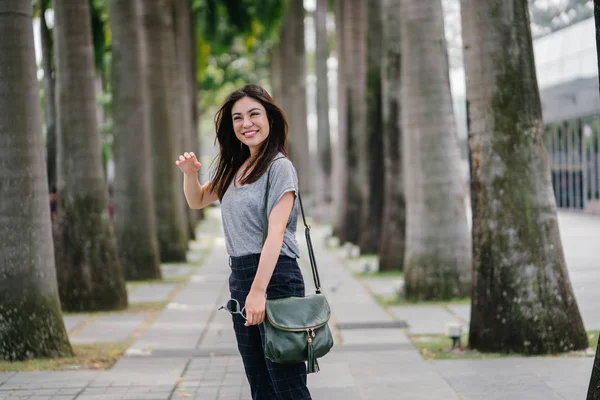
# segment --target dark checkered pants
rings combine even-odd
[[[244,319],[237,314],[233,314],[233,325],[237,340],[239,351],[242,357],[253,400],[311,400],[311,396],[306,386],[307,374],[305,363],[291,364],[275,364],[264,357],[264,331],[262,325],[246,327]],[[305,294],[303,278],[296,260],[285,256],[280,256],[267,289],[267,299],[274,299],[294,296],[301,297]],[[239,301],[243,308],[257,270],[260,254],[230,258],[231,273],[229,283],[231,297]]]

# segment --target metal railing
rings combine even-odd
[[[548,152],[552,183],[557,207],[567,209],[579,209],[588,212],[600,212],[600,153],[599,149],[600,131],[600,116],[594,116],[555,123],[546,125],[546,144]]]

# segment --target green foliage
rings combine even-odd
[[[106,0],[89,0],[91,18],[92,38],[94,47],[95,65],[97,71],[105,71],[104,57],[107,52],[110,41],[110,30],[108,26],[108,13]]]
[[[276,34],[288,0],[194,0],[192,6],[197,19],[196,24],[199,28],[199,37],[203,38],[204,42],[210,44],[212,54],[219,54],[227,52],[236,38],[243,38],[250,49],[257,40],[266,40],[273,39]]]
[[[201,110],[211,109],[218,105],[228,93],[249,82],[252,82],[264,85],[268,85],[269,57],[269,47],[263,44],[257,44],[253,51],[248,51],[239,38],[232,46],[229,53],[214,55],[208,55],[206,59],[206,66],[201,77],[201,89],[203,93],[201,105]]]
[[[226,95],[238,87],[250,82],[266,85],[268,81],[268,72],[270,63],[269,52],[278,35],[279,26],[287,5],[287,0],[193,0],[192,7],[195,17],[197,49],[198,82],[203,93],[200,107],[203,112],[212,113]]]
[[[47,10],[52,8],[51,0],[38,0],[33,2],[33,14],[34,18],[39,18],[41,13]]]

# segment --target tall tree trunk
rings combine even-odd
[[[600,340],[598,343],[591,376],[590,382],[586,399],[589,400],[600,400]]]
[[[179,21],[177,19],[177,3],[181,0],[164,0],[166,13],[165,19],[168,26],[164,40],[168,41],[167,52],[168,68],[168,94],[170,108],[172,127],[172,133],[175,137],[174,141],[175,145],[175,157],[186,151],[191,151],[190,142],[190,136],[185,115],[190,112],[185,107],[187,95],[184,85],[183,67],[181,61],[181,51],[178,47],[180,44],[178,40]],[[184,231],[186,246],[191,234],[194,229],[189,222],[190,210],[182,190],[178,189],[175,194],[178,206],[177,211],[179,213],[184,225]],[[183,188],[183,174],[177,174],[178,188]]]
[[[317,81],[316,86],[317,99],[316,97],[317,111],[317,150],[319,185],[315,199],[324,209],[329,210],[331,204],[332,188],[332,163],[330,129],[329,116],[329,91],[328,70],[327,61],[329,57],[329,46],[326,22],[327,22],[328,6],[328,0],[317,0],[317,6],[315,14],[316,40],[316,73]]]
[[[336,0],[335,5],[336,47],[337,69],[337,133],[336,146],[337,150],[333,154],[333,174],[336,178],[333,183],[333,192],[334,216],[335,220],[333,234],[341,239],[345,239],[345,235],[346,223],[345,219],[348,207],[348,200],[346,196],[348,189],[348,172],[346,169],[348,155],[345,150],[347,147],[347,106],[346,101],[347,87],[345,67],[347,40],[345,36],[346,10],[348,7],[347,0]]]
[[[462,16],[469,113],[469,147],[471,155],[471,189],[473,216],[474,279],[469,343],[472,348],[482,351],[527,353],[531,354],[560,352],[587,348],[588,341],[568,276],[560,236],[544,138],[544,128],[535,70],[527,0],[499,0],[484,2],[465,0],[462,7]]]
[[[468,296],[471,288],[471,247],[461,182],[459,145],[456,130],[449,83],[449,70],[441,0],[405,0],[402,4],[402,54],[407,54],[402,59],[402,104],[403,160],[406,194],[406,227],[405,274],[406,296],[421,300],[441,299]]]
[[[401,37],[400,33],[401,19],[400,9],[402,0],[383,0],[382,8],[383,24],[382,91],[382,105],[384,156],[384,202],[379,253],[379,270],[403,269],[405,243],[405,227],[406,209],[403,180],[402,157],[402,136],[400,123],[401,109]]]
[[[587,400],[600,400],[600,339],[598,343],[594,362],[587,395]],[[595,28],[596,34],[597,56],[599,78],[600,80],[600,0],[594,0],[594,6]]]
[[[151,148],[153,164],[153,187],[157,218],[158,238],[161,261],[182,261],[186,260],[187,242],[187,230],[179,194],[182,190],[177,169],[172,167],[178,155],[180,146],[178,134],[175,130],[175,123],[171,100],[172,92],[169,81],[171,78],[170,69],[172,65],[171,53],[173,42],[169,39],[172,32],[172,12],[170,0],[153,0],[145,2],[142,9],[147,55],[146,60],[146,82],[149,101]]]
[[[366,103],[367,75],[367,2],[363,0],[346,0],[343,6],[343,41],[344,47],[343,51],[345,98],[344,105],[346,109],[343,115],[346,120],[345,127],[346,133],[344,147],[339,147],[341,151],[346,153],[344,168],[348,171],[345,175],[346,180],[344,196],[345,202],[339,223],[339,236],[342,242],[359,243],[362,213],[363,189],[366,178],[366,167],[361,161],[361,153],[367,144],[367,107]]]
[[[282,101],[282,80],[281,49],[281,41],[272,47],[271,52],[270,78],[271,90],[271,95],[274,100],[279,103]]]
[[[46,22],[45,14],[47,2],[43,1],[41,3],[42,8],[40,12],[40,33],[42,52],[42,66],[44,73],[44,116],[46,128],[46,143],[47,153],[46,157],[47,163],[47,175],[50,188],[56,187],[56,176],[57,172],[56,159],[56,114],[55,91],[55,83],[53,63],[53,45],[52,34],[49,29]]]
[[[55,245],[60,298],[65,310],[105,310],[126,308],[127,304],[127,295],[122,267],[119,261],[115,237],[108,213],[107,187],[102,166],[100,151],[100,138],[96,114],[96,99],[94,85],[94,69],[89,6],[88,2],[75,0],[54,0],[57,86],[58,166],[58,199],[57,226]]]
[[[147,95],[144,83],[145,76],[144,61],[145,52],[141,16],[141,5],[138,0],[110,0],[108,5],[112,34],[112,76],[114,132],[115,176],[114,190],[115,230],[119,245],[119,256],[124,269],[126,278],[131,280],[150,279],[161,279],[154,199],[152,195],[152,176],[150,154],[150,139],[147,118]]]
[[[197,73],[198,68],[197,63],[198,54],[197,49],[197,38],[196,34],[197,30],[197,18],[195,13],[190,6],[188,10],[190,14],[190,66],[189,64],[190,69],[188,75],[189,82],[188,84],[191,91],[192,100],[191,98],[192,132],[192,142],[191,147],[200,158],[202,154],[202,145],[199,136],[199,103],[201,98],[199,92]],[[198,221],[204,219],[204,209],[194,210]]]
[[[59,357],[73,355],[62,317],[57,286],[48,201],[48,185],[45,172],[45,148],[43,140],[41,113],[36,73],[34,42],[32,27],[32,8],[30,3],[16,0],[0,1],[0,127],[0,160],[0,191],[3,197],[0,206],[0,264],[0,360],[23,360],[34,357]]]
[[[384,204],[384,170],[383,156],[382,95],[381,73],[382,57],[382,29],[381,0],[368,0],[368,41],[367,50],[368,54],[367,79],[367,108],[366,143],[360,150],[361,163],[364,168],[365,178],[363,182],[362,216],[359,245],[362,253],[377,253],[380,247],[382,215]]]
[[[304,37],[304,11],[303,0],[289,0],[286,13],[282,24],[280,37],[279,52],[281,71],[280,81],[281,99],[280,104],[288,117],[289,129],[289,147],[290,157],[297,169],[300,191],[309,203],[313,199],[312,172],[309,154],[309,143],[307,123],[306,69],[306,59]]]
[[[176,55],[176,65],[173,70],[174,76],[173,82],[178,81],[179,90],[175,91],[174,95],[178,100],[180,110],[181,138],[181,147],[183,151],[192,151],[199,154],[199,150],[194,145],[194,141],[193,137],[195,133],[193,125],[192,104],[192,88],[190,84],[191,52],[191,31],[190,8],[188,0],[173,0],[174,30],[174,36],[175,44],[174,48]],[[195,229],[198,222],[196,212],[188,206],[184,196],[182,195],[181,200],[183,204],[188,228],[188,235],[190,239],[195,239]],[[181,184],[183,187],[183,174],[180,174]],[[183,190],[179,192],[183,194]]]

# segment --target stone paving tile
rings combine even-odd
[[[81,332],[71,338],[71,343],[97,343],[102,342],[106,343],[113,342],[120,342],[126,340],[147,318],[147,314],[124,313],[126,314],[100,316],[95,320],[84,328]]]
[[[456,305],[448,305],[447,307],[450,311],[458,316],[467,326],[468,328],[468,324],[470,320],[471,306],[466,304],[458,304]]]
[[[587,392],[587,388],[593,364],[593,357],[576,357],[554,358],[531,357],[527,358],[512,358],[507,362],[495,363],[494,366],[503,370],[509,370],[517,366],[536,376],[555,392],[567,399],[585,399]]]
[[[204,333],[203,339],[198,348],[203,349],[237,348],[237,344],[232,326],[231,318],[230,314],[222,310],[215,314],[210,325]]]
[[[35,372],[29,372],[15,373],[6,381],[2,387],[4,389],[10,386],[41,388],[71,388],[82,387],[102,373],[103,371],[39,371]]]
[[[397,319],[406,321],[409,326],[408,331],[412,334],[446,334],[446,323],[461,323],[464,330],[469,326],[453,315],[442,306],[432,305],[419,305],[417,306],[393,306],[389,307],[389,311],[395,315]]]
[[[361,280],[373,295],[378,295],[388,297],[397,296],[399,292],[399,288],[403,285],[404,280],[401,278],[362,278]]]
[[[240,396],[246,396],[245,387],[247,384],[240,356],[232,357],[205,357],[193,358],[189,363],[185,373],[174,393],[173,399],[177,398],[179,395],[192,396],[191,398],[208,400],[230,398],[236,399],[249,398]]]
[[[2,384],[14,375],[14,373],[6,372],[0,372],[0,388]]]
[[[63,318],[67,332],[71,332],[72,331],[81,323],[91,317],[89,316],[91,315],[81,314],[77,314],[75,315],[64,315]]]
[[[354,387],[343,387],[339,388],[336,388],[333,390],[329,388],[310,388],[311,396],[314,400],[363,400],[365,399],[360,392],[358,388]]]
[[[545,357],[513,357],[497,359],[443,360],[430,362],[436,369],[453,387],[460,395],[467,399],[483,398],[498,399],[565,399],[581,399],[585,398],[593,361],[592,357],[585,358],[573,357],[549,358]],[[501,397],[500,393],[504,393],[506,397]]]
[[[410,343],[405,333],[402,329],[351,329],[349,330],[341,330],[342,341],[344,345],[359,344],[404,343]]]
[[[167,300],[177,285],[174,283],[153,283],[151,284],[139,284],[128,296],[129,302],[133,303],[138,302],[158,302]]]
[[[98,399],[133,400],[168,400],[171,395],[173,387],[171,386],[166,387],[162,386],[155,387],[146,385],[140,386],[130,385],[132,386],[104,387],[94,387],[86,388],[85,391],[76,399]]]
[[[163,278],[175,278],[185,276],[189,274],[192,270],[192,266],[185,264],[174,264],[164,263],[160,266]]]
[[[456,392],[464,399],[488,399],[497,400],[512,399],[527,400],[562,400],[562,397],[557,394],[543,382],[532,374],[512,373],[497,373],[489,375],[478,374],[474,376],[454,376],[450,378],[446,377],[447,380]]]

